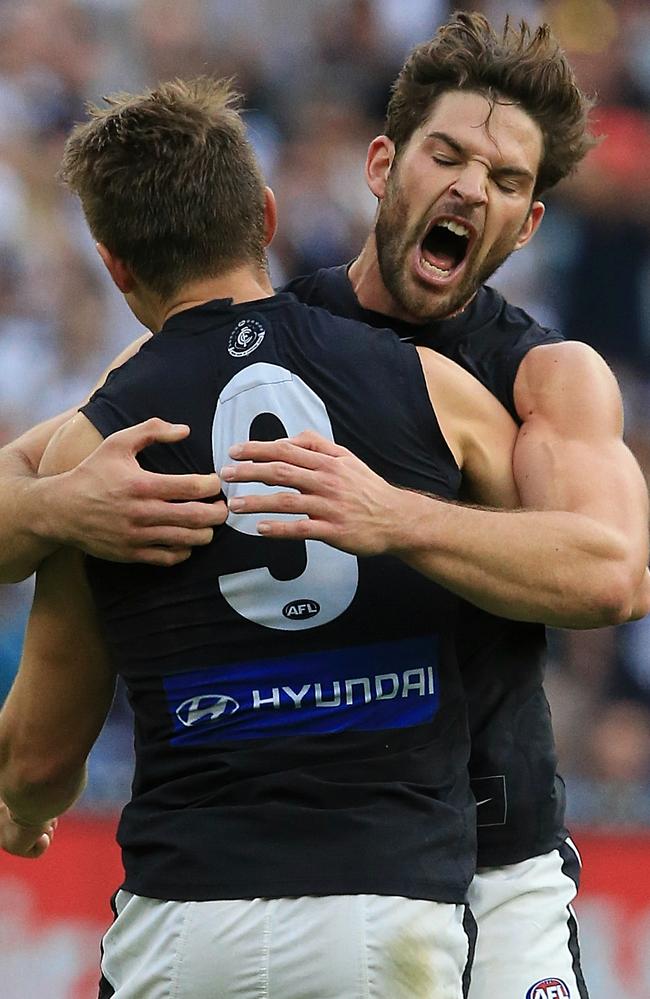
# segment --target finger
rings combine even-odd
[[[30,859],[37,859],[43,855],[51,845],[52,839],[52,835],[49,833],[43,833],[28,851],[23,855]]]
[[[161,547],[149,546],[150,547],[137,548],[132,551],[129,561],[137,562],[154,566],[171,567],[188,560],[192,553],[192,548],[184,548],[173,549]]]
[[[151,500],[134,517],[133,522],[139,526],[147,527],[151,526],[162,527],[181,527],[193,529],[198,529],[222,525],[227,517],[228,511],[224,501],[209,503],[188,501],[179,503],[156,501]]]
[[[188,529],[180,527],[169,527],[158,525],[139,530],[134,535],[134,539],[137,538],[137,547],[161,547],[174,549],[178,548],[187,549],[197,546],[203,546],[211,543],[214,533],[212,528]]]
[[[335,457],[339,457],[350,453],[347,449],[326,438],[312,430],[306,430],[295,436],[288,438],[289,442],[303,449],[307,449],[314,452]]]
[[[173,424],[158,418],[151,418],[146,421],[129,428],[117,432],[108,438],[112,446],[122,449],[134,455],[146,447],[154,443],[172,443],[183,439],[189,435],[190,431],[189,426],[182,424]]]
[[[229,450],[229,455],[240,461],[268,462],[277,461],[283,461],[294,466],[312,469],[319,469],[322,465],[322,460],[319,455],[284,438],[273,441],[250,441],[233,445]]]
[[[193,473],[175,475],[151,472],[142,472],[140,476],[140,489],[142,494],[162,500],[172,500],[181,501],[207,499],[217,497],[222,489],[219,477],[216,473],[203,474]]]
[[[323,502],[319,497],[307,496],[300,493],[277,492],[261,495],[234,496],[228,503],[229,508],[233,513],[242,514],[265,513],[283,513],[295,515],[318,516],[323,516]]]
[[[282,462],[272,462],[262,463],[247,461],[232,465],[224,466],[221,470],[221,477],[224,482],[257,482],[273,486],[288,486],[306,492],[310,492],[318,481],[313,471]]]
[[[329,536],[329,526],[326,522],[305,518],[289,521],[260,521],[256,526],[257,532],[262,536],[276,539],[295,540],[316,540],[327,541]]]
[[[39,831],[39,827],[22,825],[12,820],[12,824],[8,832],[4,846],[8,853],[27,858],[36,858],[42,855],[50,844],[50,836],[48,831]]]

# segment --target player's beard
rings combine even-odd
[[[475,258],[480,249],[480,240],[475,244],[458,283],[438,292],[418,283],[411,272],[411,255],[421,236],[426,223],[426,216],[405,232],[404,221],[408,216],[408,205],[397,184],[390,180],[379,209],[375,227],[375,236],[379,269],[384,285],[402,311],[414,321],[423,323],[448,317],[462,310],[474,296],[479,288],[501,266],[514,250],[520,230],[507,232],[496,241],[483,261],[477,265]]]

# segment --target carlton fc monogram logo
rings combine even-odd
[[[266,330],[257,320],[251,319],[243,319],[238,322],[230,334],[228,344],[228,351],[231,356],[236,357],[243,357],[249,355],[260,346],[264,339]]]

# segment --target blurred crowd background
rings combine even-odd
[[[364,183],[363,167],[368,140],[380,133],[390,85],[411,45],[429,37],[453,9],[480,9],[500,25],[506,13],[537,23],[549,20],[570,56],[584,90],[599,96],[594,129],[606,137],[574,178],[546,197],[548,212],[539,235],[491,281],[541,322],[600,349],[618,375],[625,397],[627,441],[650,476],[650,5],[644,0],[497,0],[465,4],[423,0],[0,0],[0,443],[5,443],[34,423],[79,402],[113,356],[141,331],[105,274],[77,206],[56,179],[63,143],[72,124],[83,116],[84,102],[112,91],[138,89],[162,79],[205,73],[234,76],[246,98],[248,126],[266,175],[279,200],[280,230],[271,252],[273,282],[355,257],[372,222],[375,205]],[[598,631],[552,633],[548,686],[572,821],[630,826],[650,824],[650,620]],[[92,758],[90,786],[79,808],[113,809],[127,798],[131,770],[129,709],[120,695]],[[31,590],[29,583],[0,589],[0,701],[16,669]]]

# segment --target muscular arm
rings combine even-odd
[[[0,715],[0,847],[26,857],[39,857],[50,844],[55,817],[71,806],[85,786],[85,760],[100,731],[113,698],[115,677],[99,630],[79,551],[61,549],[44,561],[37,574],[36,590],[18,674]]]
[[[600,357],[584,344],[566,343],[536,348],[524,360],[515,385],[517,406],[523,423],[516,440],[513,459],[515,478],[525,511],[513,514],[451,506],[441,511],[437,529],[418,524],[405,560],[484,608],[506,616],[567,627],[593,627],[619,623],[647,611],[648,510],[646,488],[638,466],[622,439],[622,408],[616,380]]]
[[[524,506],[543,511],[566,511],[551,517],[565,533],[566,544],[558,537],[564,570],[556,580],[548,579],[548,599],[583,589],[603,610],[602,624],[617,624],[650,611],[650,577],[648,573],[648,498],[645,482],[638,464],[624,442],[622,401],[615,378],[601,357],[585,344],[570,342],[534,348],[522,362],[515,385],[515,400],[522,423],[515,448],[513,466]],[[532,574],[540,573],[539,555],[533,548],[530,562]]]
[[[153,442],[172,442],[186,436],[189,429],[153,420],[124,431],[99,444],[95,452],[72,470],[41,480],[36,473],[47,444],[59,428],[75,413],[73,409],[36,427],[0,451],[0,583],[14,582],[31,575],[42,559],[61,545],[74,545],[94,555],[117,561],[141,561],[159,565],[172,564],[188,557],[193,545],[209,543],[213,527],[224,519],[219,505],[196,502],[219,492],[216,475],[163,476],[142,471],[136,460],[137,452]],[[96,384],[102,385],[109,371],[121,365],[150,337],[147,333],[128,347],[114,361]]]
[[[36,588],[18,674],[0,714],[0,846],[12,853],[35,859],[48,848],[54,831],[53,820],[76,800],[85,785],[86,758],[101,729],[113,697],[115,677],[99,627],[80,551],[62,547],[44,561],[37,571]],[[103,438],[83,414],[77,414],[54,433],[41,459],[41,472],[59,477],[91,454]]]
[[[266,510],[309,514],[310,520],[261,525],[267,537],[315,537],[359,554],[391,552],[485,610],[515,619],[583,629],[618,623],[647,610],[647,495],[638,467],[622,442],[618,388],[603,361],[588,348],[576,343],[537,347],[525,358],[516,383],[517,402],[524,422],[515,446],[514,469],[523,504],[536,509],[508,512],[451,504],[405,492],[395,493],[356,459],[310,437],[303,441],[312,453],[305,459],[277,445],[246,444],[233,457],[270,462],[263,481],[308,491],[308,498],[285,492],[272,508],[268,497],[245,499],[242,512]],[[485,487],[490,479],[491,429],[483,419],[483,433],[473,455],[489,459],[469,476]],[[231,478],[249,482],[261,472],[238,464]],[[436,406],[442,426],[454,426],[454,411]],[[499,499],[479,490],[478,502],[493,504]],[[307,468],[291,469],[297,461]]]

